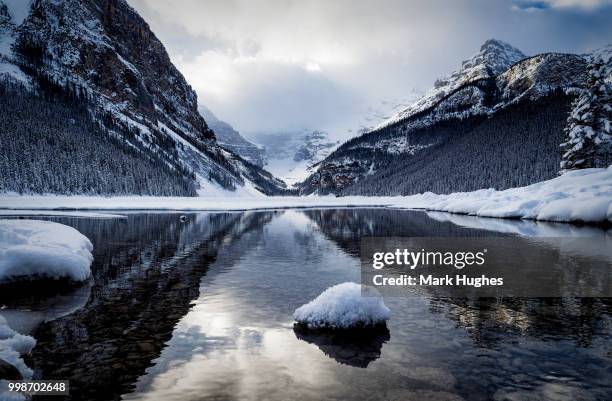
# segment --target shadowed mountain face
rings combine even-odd
[[[574,97],[587,86],[587,69],[596,57],[603,57],[607,76],[612,75],[612,65],[609,49],[586,55],[548,53],[526,58],[520,51],[501,41],[488,40],[474,57],[463,62],[461,68],[448,76],[436,81],[433,88],[411,105],[374,129],[346,142],[318,164],[316,170],[300,185],[301,193],[353,195],[406,195],[424,192],[446,193],[488,188],[505,189],[550,179],[557,175],[561,159],[560,145],[564,140],[564,130]]]
[[[136,381],[159,355],[172,335],[175,325],[191,309],[191,302],[198,297],[201,279],[206,273],[208,266],[216,260],[220,248],[240,239],[243,233],[261,230],[272,214],[261,213],[247,216],[238,214],[189,215],[189,220],[181,222],[178,215],[149,216],[133,215],[127,220],[114,220],[89,222],[76,220],[72,224],[94,242],[95,261],[92,267],[94,280],[89,299],[84,307],[70,316],[43,323],[36,331],[37,345],[29,358],[36,377],[70,380],[70,400],[114,400],[133,389]]]
[[[206,194],[207,187],[214,186],[229,190],[243,186],[249,181],[263,192],[272,193],[283,188],[282,183],[257,166],[220,147],[213,132],[199,113],[196,93],[172,63],[164,47],[140,15],[123,0],[38,0],[33,2],[23,21],[19,21],[10,13],[16,13],[13,2],[9,8],[0,0],[0,38],[3,44],[0,54],[0,62],[9,73],[2,78],[21,84],[13,90],[32,92],[44,98],[54,95],[53,102],[61,102],[74,109],[79,105],[86,110],[92,125],[96,125],[104,131],[105,146],[122,145],[138,158],[152,161],[152,169],[169,169],[175,175],[191,181],[200,194]],[[65,147],[53,148],[53,129],[50,129],[48,152],[38,152],[40,159],[50,158],[54,150],[61,153]],[[98,193],[111,193],[100,182],[94,181],[87,191]],[[20,180],[27,182],[30,174],[35,176],[36,171],[23,171],[10,184],[15,187]],[[87,192],[65,185],[54,191],[62,193]],[[118,193],[141,193],[128,182]],[[74,142],[91,131],[84,128],[72,133]],[[78,165],[65,165],[65,169],[79,177]],[[164,194],[164,187],[143,192],[150,195]],[[76,148],[72,160],[88,159]],[[7,110],[3,118],[16,119],[20,115]],[[172,192],[181,195],[194,195],[194,189]],[[29,192],[44,192],[45,188],[33,186]],[[58,168],[58,182],[66,180]],[[32,125],[27,121],[20,121],[19,125]],[[77,105],[67,103],[67,99],[76,101]]]
[[[260,167],[264,167],[266,160],[264,148],[251,142],[246,139],[228,123],[217,118],[215,114],[203,105],[200,105],[200,110],[209,126],[214,132],[220,146],[236,154],[254,164]]]

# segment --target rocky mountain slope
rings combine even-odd
[[[480,51],[471,58],[463,61],[460,69],[443,78],[436,80],[433,87],[420,98],[406,108],[382,123],[377,128],[381,128],[410,117],[431,107],[467,84],[492,78],[506,71],[510,66],[526,57],[521,51],[504,42],[498,40],[490,39],[481,46]]]
[[[0,0],[0,73],[4,79],[19,83],[10,90],[27,90],[43,101],[51,96],[54,103],[63,98],[69,98],[72,103],[68,108],[86,108],[78,125],[91,124],[99,128],[99,145],[113,147],[116,153],[130,154],[136,160],[148,160],[158,174],[174,176],[186,189],[174,191],[164,187],[163,179],[144,189],[126,183],[113,193],[208,195],[225,191],[261,193],[277,193],[283,190],[284,184],[262,169],[218,145],[214,134],[198,111],[196,94],[171,62],[167,53],[146,22],[123,0],[37,0],[20,2]],[[78,185],[76,190],[60,182],[51,190],[64,193],[107,193],[107,187],[95,180],[87,186]],[[17,169],[11,180],[5,180],[0,190],[22,190],[15,185],[37,175],[37,171],[28,171],[25,164],[22,169]],[[41,132],[50,143],[48,152],[40,154],[39,158],[51,160],[59,149],[53,146],[53,132]],[[76,183],[85,163],[75,162],[64,166]],[[77,144],[86,133],[77,129],[69,135]],[[31,185],[24,189],[28,192],[39,192],[46,189]],[[80,161],[83,157],[76,146],[72,159]],[[57,180],[63,181],[66,177],[58,165]],[[114,177],[103,177],[106,182]]]
[[[238,155],[261,168],[265,165],[265,149],[251,142],[246,139],[228,123],[217,118],[215,114],[204,105],[200,105],[199,110],[209,126],[215,134],[217,141],[221,147]]]
[[[554,177],[559,169],[560,153],[559,149],[572,99],[585,84],[587,64],[592,56],[583,55],[548,53],[526,58],[520,51],[501,41],[488,40],[474,57],[463,62],[461,68],[447,77],[436,82],[434,88],[413,104],[373,130],[346,142],[316,166],[317,170],[299,185],[302,193],[370,194],[384,195],[416,193],[430,191],[444,193],[492,187],[500,189],[533,183]]]

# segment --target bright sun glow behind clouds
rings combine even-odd
[[[426,90],[435,79],[458,68],[462,60],[477,52],[482,42],[492,37],[507,41],[528,54],[545,51],[583,52],[606,44],[612,36],[609,20],[612,16],[606,0],[516,0],[510,1],[468,0],[199,0],[128,0],[143,16],[166,46],[172,59],[198,93],[200,101],[243,133],[307,128],[333,130],[332,135],[342,138],[348,135],[347,128],[363,117],[369,107],[378,108],[383,100],[402,99],[414,88]]]

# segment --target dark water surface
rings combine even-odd
[[[480,236],[527,234],[592,237],[593,248],[583,250],[587,256],[611,245],[611,234],[600,229],[471,218],[384,209],[330,209],[322,210],[237,213],[193,213],[183,223],[175,213],[129,214],[127,219],[97,219],[58,217],[51,219],[74,227],[90,238],[94,245],[93,280],[83,287],[41,297],[0,293],[1,314],[15,327],[36,337],[37,345],[26,361],[40,379],[70,379],[71,400],[317,400],[321,399],[392,400],[612,400],[612,302],[608,299],[449,299],[429,295],[385,300],[392,312],[387,331],[351,335],[294,332],[292,312],[330,286],[347,281],[359,282],[359,256],[361,236]]]

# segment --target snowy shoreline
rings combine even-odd
[[[430,193],[409,196],[381,197],[352,196],[348,197],[319,196],[297,197],[213,198],[157,197],[124,196],[118,197],[84,196],[34,196],[0,195],[0,215],[15,215],[19,212],[48,211],[67,213],[80,210],[89,211],[242,211],[319,208],[383,207],[406,209],[418,209],[484,217],[546,221],[572,223],[601,224],[612,224],[612,166],[605,169],[589,169],[573,171],[556,178],[527,186],[500,191],[486,189],[470,192],[441,195]]]
[[[54,222],[37,220],[0,220],[0,284],[8,283],[21,280],[42,279],[66,279],[76,282],[81,282],[87,280],[91,274],[90,267],[93,260],[92,252],[93,246],[89,239],[74,228]]]

